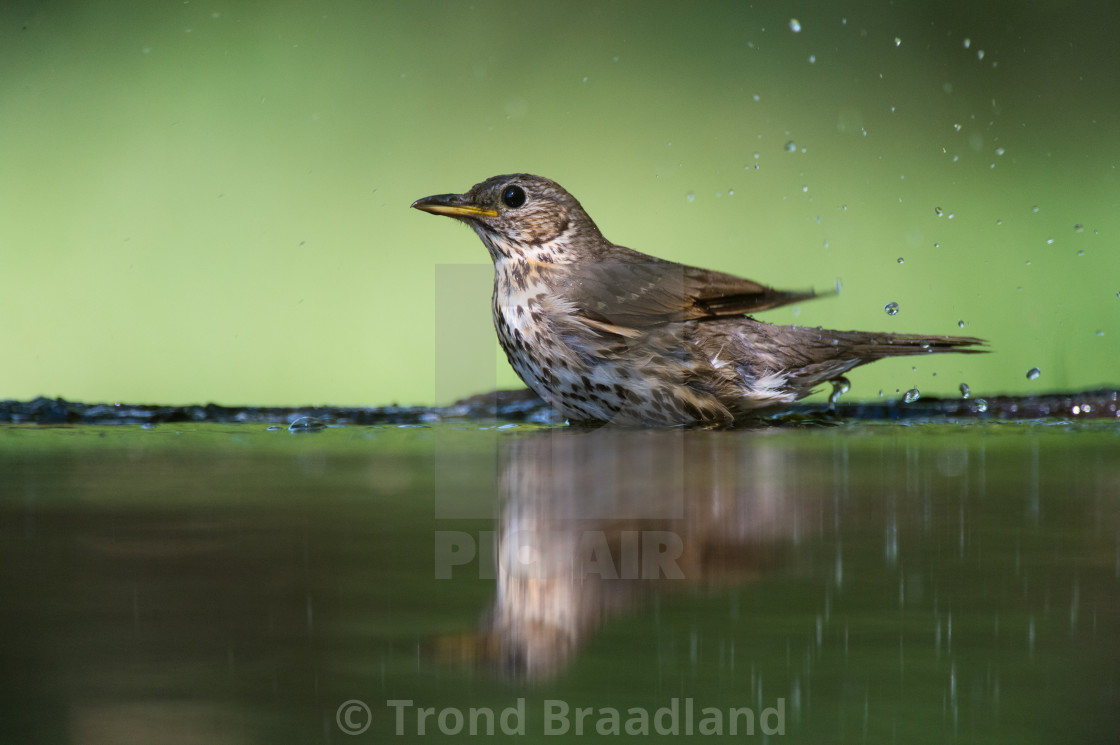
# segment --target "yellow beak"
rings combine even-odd
[[[414,202],[410,207],[434,214],[443,215],[459,218],[488,217],[498,217],[498,212],[491,209],[486,209],[472,205],[457,203],[462,199],[462,195],[452,194],[445,194],[426,197]]]

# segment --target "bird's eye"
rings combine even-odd
[[[514,185],[509,185],[503,191],[501,197],[503,204],[510,208],[517,208],[523,205],[526,200],[526,193],[521,187]]]

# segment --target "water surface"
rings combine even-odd
[[[0,430],[0,647],[5,663],[0,739],[6,742],[372,742],[464,739],[475,711],[518,710],[525,742],[575,737],[575,708],[590,707],[582,737],[594,741],[615,709],[623,728],[635,711],[647,711],[652,739],[659,723],[685,731],[688,704],[696,741],[727,741],[731,710],[751,709],[754,740],[797,742],[1114,742],[1120,730],[1120,437],[1114,422],[861,424],[752,432],[590,432],[494,424],[332,428],[299,436],[257,425],[10,427]],[[702,709],[720,711],[724,736],[698,734]],[[420,736],[416,709],[433,708]],[[563,738],[546,734],[565,720],[571,728]]]

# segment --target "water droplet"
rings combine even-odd
[[[816,59],[815,55],[810,55],[809,59],[809,63],[811,64],[815,64]]]
[[[907,391],[904,395],[904,402],[908,404],[916,401],[920,399],[920,394],[919,390],[915,387]]]
[[[962,320],[958,320],[957,324],[959,328],[963,329],[965,326],[965,322]]]
[[[935,215],[939,216],[940,217],[943,213],[943,211],[941,207],[937,206],[935,206]]]
[[[963,399],[969,399],[971,394],[970,387],[965,383],[961,383],[959,387],[960,392]]]
[[[689,203],[694,202],[695,198],[695,194],[693,192],[689,192],[686,194],[686,198]]]
[[[902,42],[902,41],[899,37],[895,37],[894,42],[896,47],[900,46]]]
[[[1026,375],[1028,380],[1036,380],[1040,376],[1040,372],[1039,368],[1035,367],[1029,370]]]
[[[797,148],[794,141],[790,140],[785,143],[784,148],[787,152],[795,152]]]
[[[1103,330],[1097,330],[1096,333],[1097,336],[1102,337],[1105,335]]]
[[[803,186],[802,188],[802,192],[805,193],[808,191],[808,187],[807,186]]]
[[[846,393],[850,390],[850,381],[842,376],[831,381],[832,391],[828,400],[830,406],[834,406],[838,400],[840,396]]]
[[[986,400],[981,398],[982,399],[976,399],[975,402],[976,410],[981,413],[984,413],[988,411],[988,404]]]
[[[1085,254],[1084,250],[1078,250],[1077,255],[1079,257],[1081,257],[1085,255]]]
[[[326,422],[316,417],[303,416],[296,419],[289,424],[288,431],[294,434],[319,432],[326,428]]]
[[[1037,213],[1041,210],[1040,209],[1038,205],[1034,205],[1036,206],[1032,206],[1031,211],[1033,213]]]
[[[891,301],[883,308],[887,315],[894,316],[898,314],[899,310],[899,306],[897,302]]]
[[[898,257],[897,259],[897,263],[900,264],[904,264],[905,262],[903,257]]]
[[[960,123],[954,123],[953,127],[955,131],[960,132],[962,129],[962,125],[958,124]]]
[[[790,30],[794,33],[798,33],[803,29],[798,19],[794,18],[790,18],[789,24]]]
[[[734,196],[735,192],[734,189],[729,189],[728,191],[728,195],[730,196]]]
[[[935,248],[940,248],[940,243],[936,242],[935,242],[933,246]]]
[[[971,42],[970,38],[966,37],[963,41],[963,45],[967,50],[970,46]]]
[[[584,76],[582,79],[583,84],[584,83],[588,82],[588,76]]]
[[[985,54],[984,50],[978,50],[977,54],[978,60],[983,60]]]
[[[948,219],[951,220],[955,218],[955,213],[950,212],[947,216]]]
[[[1047,238],[1046,243],[1047,245],[1051,245],[1054,243],[1054,239],[1052,238]]]
[[[842,282],[838,278],[835,282],[834,287],[836,293],[840,293],[842,290]],[[1118,297],[1120,297],[1120,293],[1118,293]]]
[[[1079,223],[1074,225],[1074,230],[1077,232],[1082,232],[1083,228],[1083,226]]]

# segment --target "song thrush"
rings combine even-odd
[[[688,425],[723,427],[756,416],[760,410],[798,400],[823,383],[836,380],[853,367],[886,357],[956,351],[977,353],[981,338],[839,331],[763,323],[747,315],[815,297],[814,291],[780,291],[747,279],[659,259],[609,242],[573,196],[549,179],[526,173],[488,178],[465,193],[434,195],[415,201],[412,208],[453,217],[471,226],[489,250],[496,272],[491,308],[499,341],[515,371],[527,385],[569,420],[657,427]]]

